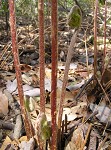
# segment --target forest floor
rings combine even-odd
[[[111,21],[110,23],[111,16],[111,12],[108,8],[108,15],[106,37],[106,49],[107,55],[105,59],[105,69],[103,73],[103,69],[104,32],[104,17],[99,16],[98,23],[98,38],[97,42],[98,46],[98,54],[97,58],[98,66],[98,71],[96,79],[93,77],[94,67],[94,49],[93,22],[93,18],[91,14],[83,18],[83,22],[77,38],[76,46],[74,48],[74,52],[69,71],[68,82],[66,90],[66,94],[62,119],[65,124],[62,129],[62,146],[65,147],[65,150],[77,150],[81,149],[96,150],[111,150],[111,101],[111,65],[110,61],[111,55],[110,48],[111,50]],[[13,61],[13,56],[11,50],[11,39],[9,29],[6,33],[4,19],[3,17],[0,21],[1,26],[0,31],[0,101],[0,144],[1,150],[11,149],[16,150],[21,149],[25,149],[27,146],[34,149],[37,149],[36,145],[34,140],[27,141],[27,139],[23,125],[23,122],[21,117],[20,106],[17,87],[17,83],[16,79],[14,66]],[[33,126],[35,126],[37,115],[40,109],[39,103],[40,97],[39,80],[39,57],[38,28],[36,28],[31,24],[26,25],[26,20],[19,18],[19,22],[17,19],[17,34],[20,63],[22,73],[23,89],[25,97],[30,103],[29,112],[28,112]],[[59,20],[58,29],[58,64],[57,95],[57,109],[59,104],[62,84],[65,67],[66,58],[68,49],[70,42],[72,36],[74,31],[69,28],[66,23],[66,18],[62,19],[64,20]],[[51,30],[49,24],[45,29],[45,76],[46,108],[46,112],[47,120],[50,121],[51,119],[50,97],[51,87]],[[101,8],[101,12],[104,10]]]

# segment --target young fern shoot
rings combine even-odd
[[[81,25],[82,19],[82,15],[81,11],[79,7],[75,5],[74,8],[73,6],[68,16],[67,22],[70,28],[71,26],[71,29],[74,29],[74,32],[72,37],[71,40],[68,51],[66,62],[64,74],[63,83],[62,87],[61,96],[59,108],[58,113],[58,138],[59,138],[58,142],[60,142],[61,130],[62,115],[63,111],[63,107],[65,96],[66,89],[66,85],[68,80],[68,74],[70,66],[70,64],[73,54],[73,48],[75,45],[77,37],[78,32]]]

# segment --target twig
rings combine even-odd
[[[105,126],[104,130],[102,135],[104,136],[106,130],[109,124],[110,117],[110,113],[109,113],[106,125]]]
[[[20,114],[19,113],[16,117],[16,123],[14,129],[13,138],[15,139],[19,139],[20,137],[22,126],[22,118]],[[18,111],[19,111],[19,110],[18,109]]]
[[[89,72],[88,59],[88,54],[87,43],[86,32],[85,34],[85,45],[86,57],[86,61],[87,71],[88,79],[89,77]]]
[[[82,87],[79,92],[74,99],[74,100],[78,100],[78,99],[81,95],[89,83],[93,81],[94,77],[93,75]]]
[[[76,121],[72,121],[67,127],[67,130],[71,130],[73,128],[77,126],[81,123],[82,119],[80,119]]]
[[[61,138],[63,141],[64,133],[64,119],[62,122],[62,127],[61,131],[62,129],[61,134]]]
[[[65,114],[65,133],[67,133],[67,114]]]
[[[98,82],[98,83],[100,86],[104,94],[107,101],[109,101],[110,107],[111,105],[111,104],[110,100],[107,95],[102,85],[98,79],[96,75],[95,76],[95,77]]]
[[[100,145],[98,149],[98,150],[102,150],[101,149],[103,146],[108,137],[108,133]]]
[[[92,126],[92,124],[90,124],[88,130],[83,144],[82,145],[81,149],[79,150],[83,150],[87,142],[88,137],[90,133]]]
[[[96,111],[92,113],[83,123],[85,124],[89,119],[98,114],[98,111]]]

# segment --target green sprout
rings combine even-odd
[[[75,5],[76,6],[73,6],[68,15],[67,22],[69,26],[73,29],[78,29],[81,25],[82,19],[82,15],[81,11],[79,7]]]
[[[35,106],[33,98],[28,96],[29,95],[25,95],[24,97],[25,107],[28,112],[32,112],[35,108]]]
[[[99,0],[99,2],[101,5],[105,5],[105,0]]]
[[[48,122],[45,114],[44,114],[41,121],[41,135],[43,140],[47,140],[50,139],[51,135],[51,128]]]

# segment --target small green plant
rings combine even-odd
[[[80,27],[82,19],[82,16],[81,11],[79,7],[75,5],[74,8],[73,6],[69,14],[68,15],[68,20],[67,21],[69,26],[73,29],[78,29]]]
[[[1,2],[0,11],[1,12],[5,13],[9,11],[8,8],[8,1],[7,0],[5,1],[2,0]]]
[[[51,135],[51,129],[47,120],[46,115],[44,115],[41,121],[41,135],[43,140],[47,140],[50,139]]]
[[[105,0],[99,0],[99,2],[101,5],[105,5]]]
[[[32,98],[26,95],[25,97],[24,95],[25,107],[28,112],[32,112],[35,108],[34,102]]]
[[[40,138],[45,141],[50,139],[51,135],[51,128],[47,120],[47,118],[45,114],[43,113],[39,113],[38,117],[37,118],[36,124],[37,134],[40,141]]]

